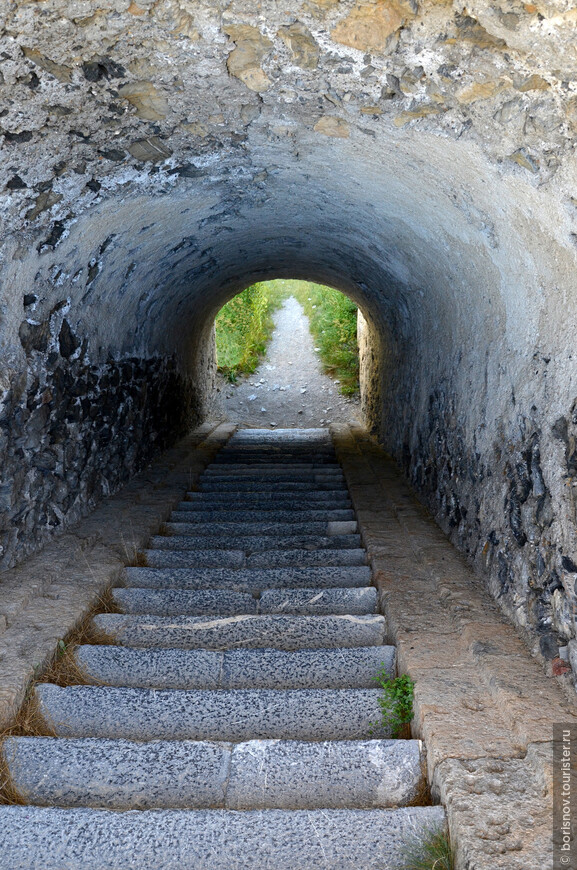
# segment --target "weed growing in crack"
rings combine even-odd
[[[390,730],[392,738],[404,736],[403,732],[412,720],[414,715],[413,711],[414,683],[408,675],[390,678],[384,663],[375,680],[382,690],[382,694],[378,701],[381,711],[381,721],[377,723],[371,723],[371,728],[375,730],[380,729]]]
[[[421,837],[416,836],[405,845],[401,862],[395,870],[454,870],[454,859],[450,842],[446,830],[439,828],[427,829]]]

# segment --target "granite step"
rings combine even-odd
[[[357,534],[357,524],[355,520],[340,522],[329,521],[284,523],[274,522],[244,522],[239,518],[239,522],[212,523],[202,522],[202,517],[195,518],[196,522],[190,522],[190,517],[185,517],[183,521],[178,518],[185,512],[173,512],[170,521],[165,524],[165,533],[169,535],[202,535],[206,537],[223,535],[274,536],[281,536],[310,535],[317,536]]]
[[[317,509],[324,508],[335,509],[350,508],[351,501],[347,490],[341,490],[334,492],[317,490],[293,494],[271,491],[253,492],[243,492],[240,498],[236,500],[239,508],[254,506],[265,506],[270,509],[269,505],[273,503],[275,507],[290,508],[296,505],[298,509]],[[188,491],[186,495],[187,503],[200,502],[207,506],[224,503],[229,507],[234,500],[229,492],[214,492]]]
[[[96,635],[112,643],[133,647],[189,649],[272,648],[287,650],[382,645],[385,638],[385,619],[380,615],[316,615],[312,616],[275,614],[202,617],[186,616],[170,617],[130,614],[103,613],[95,616],[92,622]]]
[[[364,549],[321,549],[312,551],[299,549],[281,550],[271,550],[245,555],[243,551],[223,550],[200,551],[174,550],[164,549],[145,550],[143,554],[147,567],[163,568],[178,567],[220,567],[224,564],[232,568],[253,568],[257,569],[291,567],[330,567],[361,566],[366,564],[366,553]],[[228,554],[231,559],[225,559]]]
[[[260,553],[253,553],[246,558],[246,566],[250,568],[267,568],[297,566],[355,566],[367,564],[366,550],[360,549],[321,549],[313,551],[295,549],[285,550],[271,550]]]
[[[143,649],[115,646],[83,645],[74,649],[74,657],[87,682],[122,687],[165,689],[260,689],[375,688],[377,675],[383,668],[391,677],[395,675],[396,649],[392,646],[383,646],[285,651],[271,648],[218,650]]]
[[[238,460],[237,462],[222,461],[217,466],[214,462],[202,471],[203,476],[210,477],[214,475],[218,477],[222,474],[259,474],[263,472],[276,472],[283,474],[296,472],[300,474],[305,472],[310,473],[328,474],[337,473],[342,475],[343,471],[338,462],[328,463],[324,462],[261,462],[256,467],[254,462]]]
[[[332,480],[319,482],[303,481],[277,481],[269,482],[258,478],[253,481],[234,480],[221,482],[217,480],[199,480],[196,491],[207,493],[217,493],[221,492],[234,493],[251,492],[255,493],[266,492],[280,493],[285,492],[296,492],[305,494],[312,493],[322,493],[339,494],[348,493],[346,485]]]
[[[150,549],[165,550],[189,550],[194,551],[204,549],[238,550],[247,553],[252,553],[257,551],[303,549],[317,550],[330,549],[358,549],[362,543],[359,535],[327,535],[298,534],[283,536],[253,535],[231,536],[226,534],[219,536],[190,536],[183,532],[174,534],[153,536],[150,540]]]
[[[323,509],[321,505],[314,509],[310,509],[297,505],[287,505],[274,508],[271,504],[264,508],[257,509],[240,505],[235,509],[230,505],[219,504],[218,506],[206,507],[201,501],[179,503],[176,510],[171,513],[172,522],[208,523],[239,522],[268,524],[273,523],[285,524],[342,521],[355,521],[355,514],[351,508]]]
[[[323,443],[332,447],[332,441],[329,428],[324,427],[311,427],[306,429],[294,428],[279,428],[274,430],[262,428],[245,428],[239,429],[229,438],[228,444],[280,444],[291,446],[295,443],[301,443],[312,444]]]
[[[339,466],[334,451],[326,450],[319,450],[314,452],[302,450],[296,450],[289,453],[278,450],[265,451],[247,450],[241,451],[224,450],[213,459],[213,467],[232,464],[249,464],[257,467],[270,465],[281,466],[287,464],[325,465],[329,467]]]
[[[236,481],[240,482],[244,485],[249,483],[257,485],[262,483],[266,484],[273,483],[279,486],[286,483],[295,484],[306,484],[313,490],[317,484],[333,483],[336,488],[341,488],[344,481],[343,475],[337,472],[293,472],[279,471],[270,470],[265,472],[245,471],[236,471],[220,475],[203,473],[199,478],[199,483],[203,485],[214,484],[218,486],[232,483]]]
[[[112,590],[113,603],[124,613],[169,616],[189,615],[194,616],[214,615],[223,616],[243,614],[280,614],[313,615],[350,614],[355,615],[376,613],[377,591],[374,587],[355,589],[330,588],[323,590],[314,589],[292,590],[264,590],[259,599],[237,591],[217,590],[159,590],[158,589],[134,588],[116,588]]]
[[[237,464],[230,464],[217,467],[210,467],[204,470],[200,476],[201,480],[214,480],[221,482],[231,479],[275,481],[280,480],[305,480],[312,481],[328,479],[344,480],[342,469],[336,463],[333,467],[327,466],[323,467],[312,466],[308,467],[283,465],[279,466],[260,467],[256,470],[251,464],[244,466]]]
[[[125,569],[123,577],[123,586],[159,589],[163,588],[182,589],[232,589],[256,594],[267,588],[313,588],[320,589],[338,587],[342,588],[363,587],[371,585],[371,569],[367,566],[355,566],[351,567],[314,567],[306,568],[294,567],[274,569],[261,569],[185,568],[152,568],[130,567]]]
[[[141,588],[120,588],[112,589],[112,600],[122,613],[170,616],[188,615],[195,616],[231,616],[243,614],[256,614],[258,610],[258,600],[250,594],[232,590],[161,590]]]
[[[236,744],[193,740],[138,742],[121,739],[28,738],[13,737],[5,740],[2,747],[5,764],[13,788],[26,803],[42,806],[107,808],[111,810],[184,808],[189,809],[219,808],[236,810],[349,808],[366,809],[392,807],[412,802],[422,784],[420,741],[366,740],[304,742],[283,740],[251,740]]]
[[[58,737],[121,739],[144,741],[153,740],[198,740],[236,742],[257,739],[288,740],[349,740],[391,737],[389,731],[381,726],[379,689],[333,689],[281,690],[267,689],[209,690],[171,690],[79,685],[64,687],[42,682],[35,690],[38,713],[51,734]]]
[[[445,819],[442,807],[417,807],[371,810],[256,810],[238,813],[227,810],[149,810],[121,813],[89,808],[70,809],[0,806],[4,866],[9,870],[124,870],[130,867],[153,870],[301,870],[319,867],[337,870],[396,870],[405,855],[407,841],[436,828],[444,829]]]
[[[316,614],[322,615],[337,614],[344,614],[356,615],[376,613],[377,605],[377,590],[373,586],[359,589],[353,589],[331,588],[323,590],[313,589],[291,590],[282,590],[268,589],[263,591],[258,602],[258,613],[265,614],[276,614],[287,613],[299,615]]]
[[[246,558],[244,552],[224,549],[214,550],[197,550],[193,552],[173,552],[165,550],[145,550],[143,555],[148,567],[186,567],[207,568],[211,567],[232,569],[246,567]]]

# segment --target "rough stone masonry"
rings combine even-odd
[[[369,426],[399,462],[451,538],[487,578],[492,592],[547,660],[575,636],[577,419],[575,343],[577,239],[577,54],[575,50],[577,11],[568,0],[438,2],[418,0],[4,0],[0,14],[0,192],[2,215],[0,339],[0,455],[4,472],[0,489],[0,540],[3,567],[9,567],[126,480],[158,449],[203,417],[214,376],[212,316],[227,299],[252,281],[274,277],[303,278],[331,284],[349,294],[364,311],[363,400]]]

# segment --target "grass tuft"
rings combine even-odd
[[[406,844],[402,861],[395,870],[454,870],[454,857],[448,835],[444,829],[426,829],[422,835],[417,835]]]

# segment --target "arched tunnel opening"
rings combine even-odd
[[[367,324],[361,312],[350,298],[336,289],[291,278],[254,283],[235,296],[220,309],[214,322],[217,372],[212,415],[215,419],[232,421],[242,426],[293,428],[311,428],[328,425],[334,420],[358,423],[363,419],[360,397],[365,354],[361,373],[359,345],[366,346]]]

